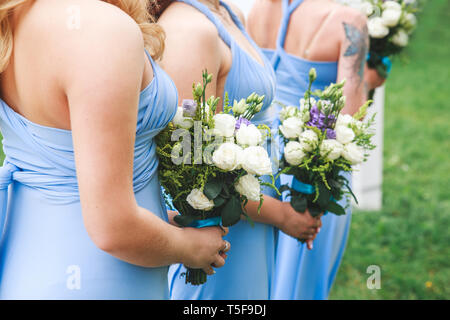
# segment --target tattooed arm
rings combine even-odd
[[[369,45],[369,41],[366,17],[358,12],[352,10],[346,11],[345,15],[341,23],[343,38],[341,43],[340,54],[338,64],[338,81],[346,78],[346,84],[344,88],[344,94],[347,96],[346,105],[343,111],[345,113],[353,114],[357,112],[360,106],[363,105],[367,98],[367,92],[368,88],[365,79],[364,74],[366,67],[366,58]]]

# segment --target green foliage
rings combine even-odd
[[[383,209],[377,212],[358,211],[353,214],[349,240],[344,258],[331,293],[331,299],[450,299],[450,293],[450,188],[450,164],[448,152],[450,148],[450,128],[447,122],[450,118],[449,97],[447,88],[450,75],[448,60],[450,53],[450,2],[446,0],[427,1],[419,20],[419,24],[414,37],[406,51],[410,61],[406,63],[398,59],[394,63],[392,73],[386,84],[383,190]],[[381,269],[381,290],[369,290],[365,284],[369,275],[366,271],[369,265],[379,265]]]

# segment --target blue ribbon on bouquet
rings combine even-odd
[[[222,225],[222,219],[219,215],[218,217],[214,217],[202,220],[196,220],[192,222],[189,226],[189,227],[198,228],[202,228],[209,227],[218,226]]]
[[[291,188],[297,191],[298,192],[305,194],[309,194],[310,195],[315,193],[315,187],[309,184],[304,183],[298,180],[294,177],[293,178]],[[336,201],[332,195],[330,199],[333,201],[336,202]],[[325,215],[329,212],[325,212],[324,215]]]
[[[392,68],[392,62],[390,58],[386,56],[384,58],[383,56],[381,60],[382,64],[386,67],[386,71],[388,75],[389,74]],[[369,60],[371,56],[371,55],[370,51],[367,56],[367,60]]]

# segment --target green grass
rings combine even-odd
[[[331,293],[330,299],[450,299],[450,163],[449,159],[450,141],[450,109],[448,83],[450,76],[450,0],[428,1],[419,18],[419,26],[407,51],[408,61],[404,62],[397,59],[394,63],[394,68],[386,86],[385,132],[383,186],[383,210],[379,212],[354,212],[348,246],[336,282]],[[369,265],[378,265],[381,269],[381,290],[369,290],[365,284],[369,275],[365,272]]]
[[[386,87],[384,166],[383,210],[379,212],[354,212],[348,247],[330,298],[335,299],[450,299],[450,237],[449,233],[450,219],[450,163],[448,154],[450,149],[450,106],[448,93],[450,74],[449,64],[450,52],[450,2],[446,0],[429,0],[419,20],[419,27],[407,51],[408,63],[397,60]],[[378,265],[381,269],[381,290],[369,290],[366,286],[368,275],[365,271],[369,265]],[[4,156],[0,153],[1,162]]]

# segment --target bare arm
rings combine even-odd
[[[343,33],[343,39],[341,43],[340,54],[338,65],[338,82],[346,78],[346,83],[344,87],[344,94],[346,97],[346,105],[342,112],[344,113],[353,114],[357,112],[360,106],[364,104],[367,98],[367,86],[364,77],[369,40],[368,35],[366,19],[362,14],[352,12],[352,15],[347,15],[342,21],[341,26]]]

